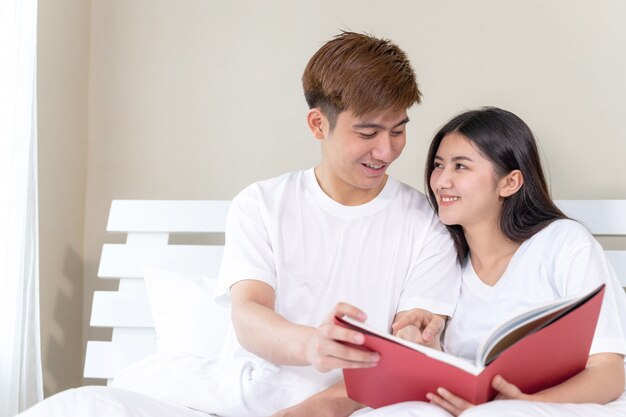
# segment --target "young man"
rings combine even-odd
[[[315,393],[319,394],[288,411],[311,415],[310,407],[328,406],[340,414],[348,414],[360,406],[346,398],[341,382],[341,368],[376,366],[378,354],[347,346],[343,342],[362,344],[363,335],[335,325],[332,317],[345,314],[383,328],[390,328],[393,322],[404,315],[403,323],[418,319],[430,323],[427,328],[416,322],[423,343],[436,343],[444,321],[430,314],[451,315],[459,292],[460,274],[451,239],[420,192],[389,177],[385,171],[401,154],[406,142],[407,109],[421,100],[414,72],[404,52],[389,41],[366,35],[344,32],[322,46],[311,59],[303,73],[303,86],[309,108],[307,123],[314,138],[320,142],[323,158],[315,168],[290,173],[249,186],[233,200],[228,220],[220,286],[223,300],[229,300],[232,306],[232,318],[239,345],[231,353],[248,361],[249,366],[242,372],[246,380],[243,397],[250,415],[267,415],[299,403]]]
[[[387,176],[386,170],[401,153],[406,142],[407,109],[421,99],[413,70],[403,52],[389,41],[354,33],[343,33],[326,43],[311,59],[302,77],[309,110],[307,121],[314,138],[321,143],[322,159],[318,166],[251,185],[234,198],[228,218],[218,297],[231,305],[235,333],[230,351],[218,359],[176,352],[156,354],[119,373],[111,387],[85,387],[56,395],[25,412],[24,417],[80,415],[132,417],[162,415],[197,417],[210,413],[222,416],[314,415],[347,414],[362,406],[347,398],[342,382],[341,368],[375,366],[379,355],[342,344],[362,344],[364,335],[334,325],[333,316],[346,314],[381,328],[392,328],[423,343],[437,344],[444,322],[440,316],[452,315],[460,285],[460,271],[450,236],[420,192]]]

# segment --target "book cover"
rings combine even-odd
[[[364,334],[365,341],[362,347],[378,352],[381,357],[376,368],[343,369],[348,397],[374,408],[406,401],[428,401],[425,394],[436,392],[436,388],[443,387],[474,404],[480,404],[493,399],[497,392],[490,386],[493,377],[499,374],[526,393],[530,394],[560,383],[580,372],[586,364],[604,293],[604,284],[584,296],[553,302],[519,315],[499,326],[485,338],[477,353],[477,363],[472,363],[444,352],[415,344],[369,327],[368,325],[346,317],[336,319],[339,324],[358,330]]]

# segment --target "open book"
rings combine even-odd
[[[361,347],[378,352],[381,356],[378,366],[371,368],[343,369],[344,376],[349,397],[374,408],[405,401],[428,401],[425,394],[436,392],[437,387],[443,387],[472,403],[479,404],[493,399],[497,392],[491,387],[492,378],[498,374],[528,394],[562,383],[585,368],[604,293],[603,285],[582,296],[554,301],[534,308],[516,316],[493,329],[478,347],[475,364],[447,353],[409,342],[345,316],[335,318],[339,324],[359,331],[365,335],[365,342]]]

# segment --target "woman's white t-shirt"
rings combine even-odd
[[[572,220],[566,219],[555,221],[526,241],[519,247],[499,281],[493,286],[486,285],[476,274],[469,257],[463,267],[461,293],[453,318],[447,323],[444,339],[445,351],[474,362],[477,348],[490,329],[522,311],[544,302],[583,294],[605,283],[606,289],[590,353],[610,352],[626,354],[626,300],[624,292],[606,258],[602,248],[592,235],[580,224]]]

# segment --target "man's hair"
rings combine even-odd
[[[418,87],[415,74],[405,53],[389,40],[376,38],[370,35],[351,32],[342,32],[326,43],[312,56],[305,69],[302,80],[306,100],[310,108],[319,108],[329,120],[331,131],[335,125],[338,114],[345,110],[350,110],[357,117],[380,109],[404,110],[421,101],[421,93]]]

